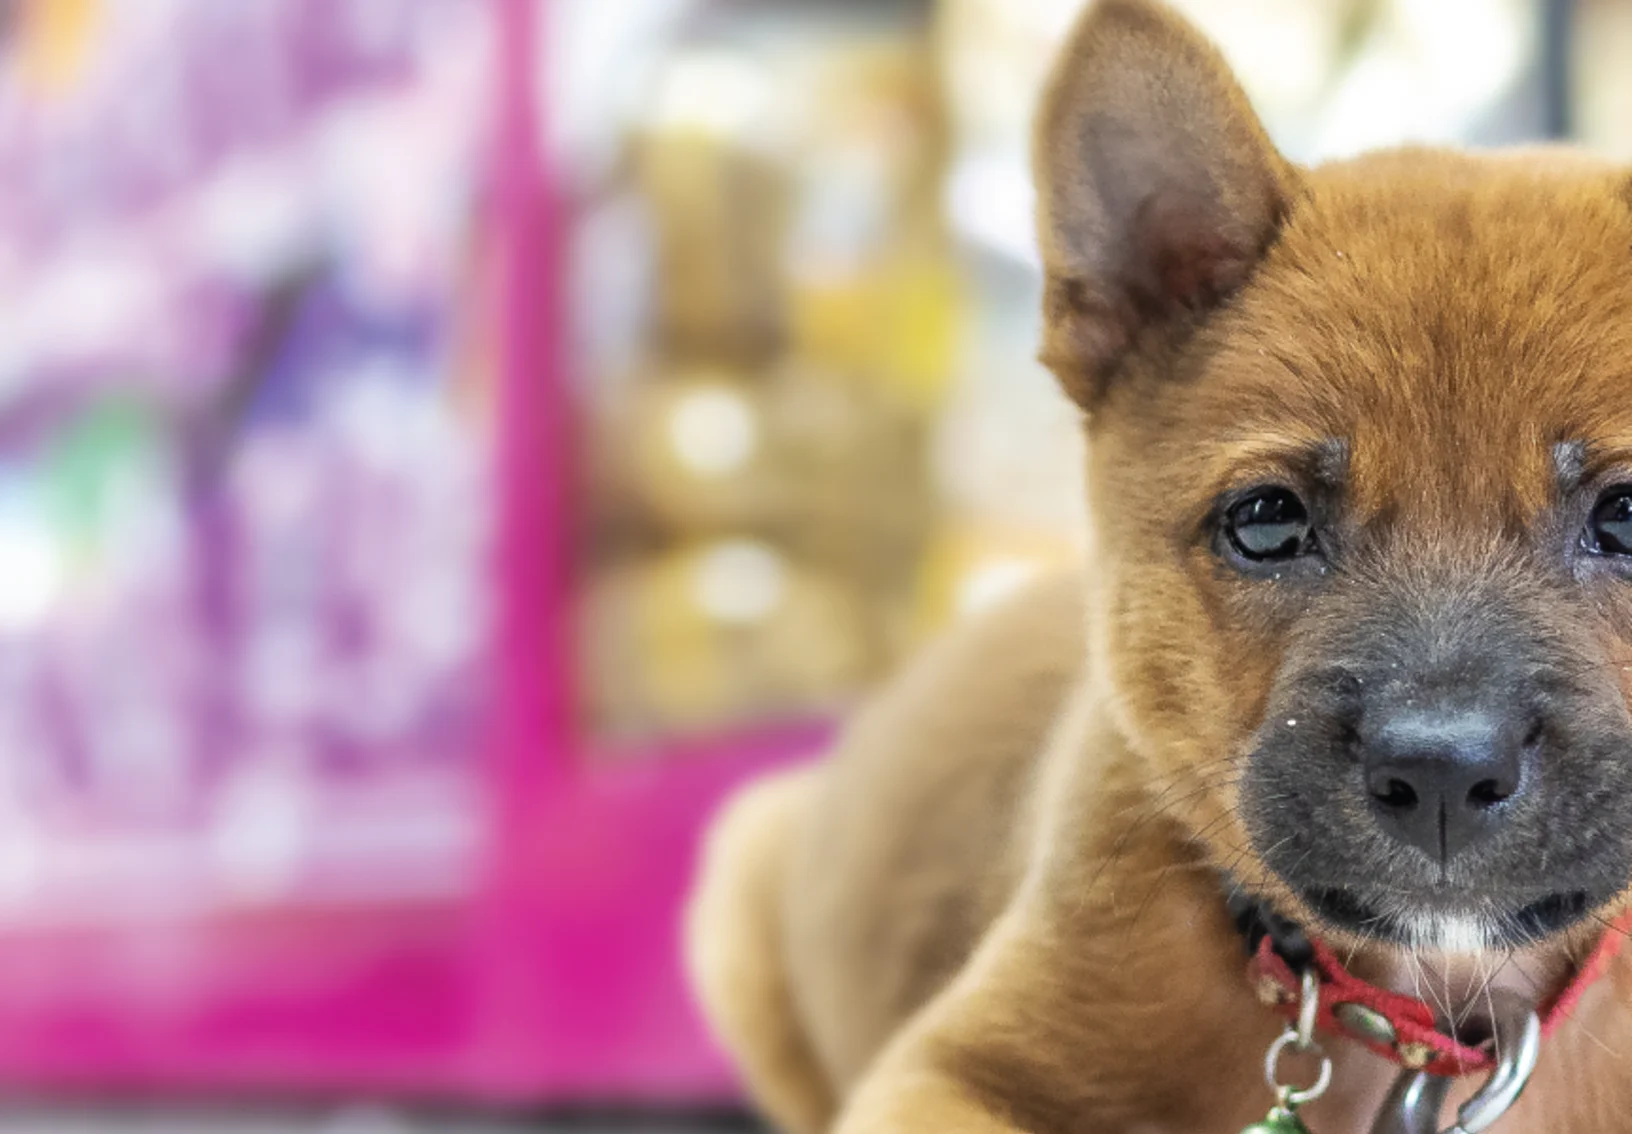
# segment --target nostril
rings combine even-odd
[[[1487,808],[1503,802],[1512,796],[1513,791],[1495,779],[1486,779],[1475,784],[1469,791],[1467,798],[1469,802],[1477,808]]]
[[[1390,808],[1402,810],[1414,807],[1419,800],[1414,788],[1402,779],[1390,778],[1382,785],[1381,791],[1374,789],[1373,794],[1377,801]]]

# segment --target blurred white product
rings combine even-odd
[[[57,536],[46,518],[5,501],[0,501],[0,634],[15,633],[36,628],[44,624],[54,609],[65,583],[65,564]]]
[[[759,444],[759,427],[752,407],[736,387],[724,384],[687,391],[681,396],[671,410],[668,432],[675,455],[685,467],[703,476],[727,475],[738,471],[752,459]]]
[[[1391,0],[1372,24],[1352,63],[1332,86],[1308,159],[1351,156],[1364,150],[1409,142],[1452,144],[1465,140],[1486,113],[1520,76],[1535,47],[1535,6],[1527,0]]]
[[[315,822],[313,792],[297,750],[266,749],[235,771],[216,796],[207,838],[214,882],[229,901],[262,902],[284,897],[297,882]]]
[[[711,617],[727,624],[749,624],[763,621],[777,609],[787,592],[786,567],[775,549],[760,541],[747,539],[731,539],[708,548],[699,556],[695,570],[696,601],[699,607]]]
[[[1021,589],[1025,584],[1038,576],[1044,569],[1042,564],[1034,560],[1015,557],[995,556],[970,570],[960,582],[956,599],[958,617],[966,617],[987,609]]]
[[[247,286],[275,277],[312,253],[316,242],[316,203],[309,189],[310,168],[292,153],[244,155],[228,161],[177,209],[173,223],[198,261]]]
[[[1579,136],[1585,144],[1619,161],[1632,160],[1632,73],[1626,62],[1632,58],[1632,5],[1623,0],[1584,0],[1577,4],[1578,19],[1573,49],[1577,66],[1571,93],[1575,103]]]

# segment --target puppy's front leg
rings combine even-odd
[[[836,1128],[841,1134],[1231,1134],[1262,1116],[1269,1100],[1261,1079],[1262,1054],[1279,1026],[1256,1002],[1244,974],[1243,959],[1211,874],[1154,866],[1124,871],[1117,889],[1139,896],[1131,903],[1109,896],[1071,904],[1022,895],[998,923],[961,975],[898,1036],[855,1091]]]
[[[882,1066],[866,1079],[845,1111],[835,1132],[840,1134],[1024,1134],[1025,1128],[997,1113],[992,1104],[975,1096],[966,1085],[945,1072],[926,1067],[915,1070],[910,1067]]]

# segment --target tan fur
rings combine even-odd
[[[715,822],[702,855],[701,883],[687,910],[687,971],[716,1033],[723,1039],[768,1115],[784,1130],[817,1130],[826,1125],[834,1107],[833,1085],[812,1054],[806,1033],[793,1008],[782,927],[776,915],[781,893],[787,885],[790,836],[808,815],[817,769],[801,769],[765,778],[739,793]]]
[[[1286,467],[1292,453],[1326,436],[1349,438],[1354,507],[1418,550],[1403,571],[1476,580],[1491,571],[1492,535],[1533,523],[1551,491],[1550,445],[1558,436],[1590,436],[1597,459],[1632,467],[1632,180],[1625,171],[1543,152],[1495,157],[1410,149],[1302,171],[1276,155],[1214,50],[1150,0],[1107,0],[1077,30],[1051,84],[1039,134],[1040,233],[1048,276],[1046,357],[1089,416],[1089,508],[1097,549],[1086,577],[1048,580],[929,652],[853,722],[835,753],[815,769],[749,789],[716,830],[691,918],[687,944],[701,1000],[765,1109],[792,1134],[1130,1132],[1232,1134],[1265,1111],[1261,1056],[1280,1024],[1255,1001],[1219,891],[1224,868],[1295,913],[1300,906],[1254,855],[1237,806],[1239,763],[1282,659],[1299,648],[1285,611],[1220,571],[1209,548],[1178,536],[1226,486]],[[1623,963],[1546,1048],[1533,1086],[1499,1132],[1611,1134],[1631,1126],[1632,973]],[[1335,1089],[1305,1114],[1321,1134],[1364,1131],[1391,1073],[1386,1064],[1340,1044]],[[1604,628],[1591,642],[1632,695],[1632,602],[1604,592]],[[1199,188],[1153,216],[1116,181],[1131,168],[1140,179]],[[1538,973],[1557,974],[1591,938],[1576,932],[1529,958]],[[1356,970],[1386,981],[1393,959],[1354,941]]]

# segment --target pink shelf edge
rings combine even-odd
[[[143,1095],[358,1094],[502,1105],[609,1099],[670,1104],[731,1101],[737,1093],[723,1058],[706,1039],[683,982],[678,944],[679,916],[702,825],[725,793],[749,775],[809,755],[827,731],[810,725],[739,740],[735,747],[601,770],[532,811],[538,821],[510,846],[509,892],[501,904],[300,911],[125,933],[58,933],[0,936],[0,1080],[9,1091],[134,1093]]]

